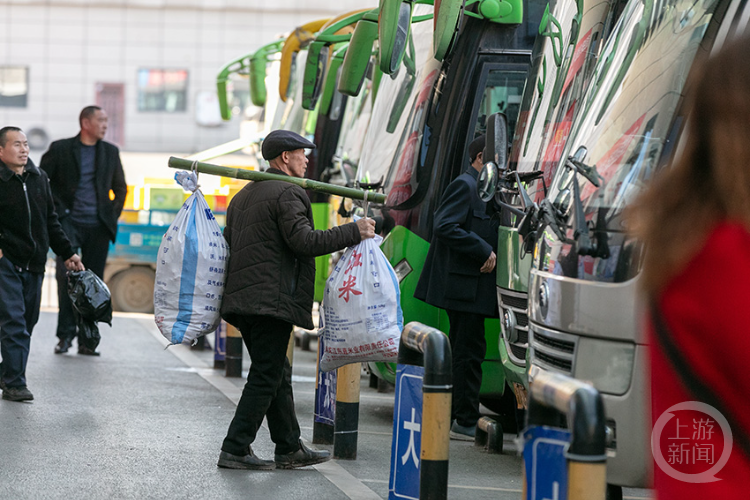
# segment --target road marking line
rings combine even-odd
[[[379,496],[362,482],[353,476],[334,460],[320,464],[312,466],[340,490],[352,500],[383,500]]]
[[[448,488],[465,489],[490,491],[509,492],[520,493],[523,491],[520,489],[501,488],[495,487],[485,487],[469,486],[448,484]],[[388,484],[388,481],[383,480],[369,479],[361,479],[362,483],[367,483]]]
[[[189,367],[194,369],[197,374],[217,389],[236,405],[238,404],[242,390],[207,364],[192,352],[188,346],[182,345],[174,345],[167,350]],[[334,461],[331,461],[312,466],[351,500],[382,500],[376,493]],[[165,347],[170,344],[152,322],[140,321],[143,326]],[[262,426],[268,430],[265,419]],[[311,445],[308,441],[302,438],[306,445]]]

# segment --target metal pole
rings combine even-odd
[[[361,363],[354,363],[338,368],[337,375],[336,407],[334,425],[333,457],[337,459],[356,459],[357,451],[359,407],[360,393]]]
[[[254,181],[271,180],[277,180],[292,183],[303,188],[358,200],[367,199],[374,203],[385,204],[386,200],[386,195],[382,193],[367,192],[363,190],[334,185],[308,179],[289,176],[221,166],[202,162],[196,162],[182,158],[170,157],[167,165],[171,168],[189,170],[195,170],[201,173]]]
[[[591,385],[564,375],[550,372],[537,371],[530,385],[530,398],[527,419],[529,425],[554,425],[560,414],[566,415],[571,434],[571,441],[565,455],[568,463],[568,500],[604,500],[606,496],[606,433],[604,407],[602,398],[598,391]]]
[[[226,369],[225,376],[228,377],[241,377],[242,375],[243,340],[240,332],[234,326],[227,324],[225,364]]]
[[[440,331],[417,322],[411,322],[403,329],[399,354],[399,363],[418,364],[420,356],[425,370],[422,390],[423,394],[420,482],[420,500],[443,500],[447,498],[452,389],[452,355],[448,338]]]

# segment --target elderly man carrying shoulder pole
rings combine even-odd
[[[223,443],[217,466],[226,468],[267,470],[276,468],[291,469],[320,463],[330,459],[329,452],[309,449],[302,443],[294,406],[291,379],[291,366],[285,356],[293,325],[313,329],[312,312],[316,256],[328,254],[374,236],[375,221],[366,219],[325,230],[314,230],[311,206],[305,190],[293,184],[281,181],[268,180],[250,183],[235,196],[229,206],[224,236],[231,249],[225,292],[221,312],[224,319],[239,329],[251,358],[250,371],[233,419]],[[262,144],[262,156],[271,163],[268,173],[304,177],[307,165],[304,148],[315,148],[314,144],[293,132],[278,130],[270,133]],[[275,461],[263,460],[254,454],[251,445],[265,416],[275,446]]]

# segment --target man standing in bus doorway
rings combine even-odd
[[[48,174],[56,208],[62,227],[75,248],[79,249],[84,265],[102,279],[110,243],[115,241],[117,230],[117,221],[123,208],[127,191],[127,187],[117,146],[103,140],[107,129],[108,119],[106,112],[98,106],[86,106],[79,115],[80,133],[74,137],[53,142],[41,160],[40,167]],[[56,274],[58,289],[59,312],[57,330],[58,343],[54,351],[58,354],[67,352],[77,334],[77,327],[71,302],[67,293],[67,275],[63,261],[58,256]],[[78,337],[78,354],[98,356],[99,352],[85,346]]]
[[[3,392],[2,399],[19,402],[34,400],[33,394],[29,391],[26,381],[26,370],[30,348],[30,337],[39,317],[42,285],[48,249],[50,245],[68,269],[81,271],[85,268],[59,224],[47,178],[28,158],[29,150],[27,138],[19,127],[2,127],[0,131],[0,351],[2,358],[0,365],[0,388]]]
[[[476,186],[478,174],[482,168],[485,139],[484,134],[472,141],[468,147],[470,167],[447,187],[435,216],[433,238],[414,296],[432,305],[446,310],[450,323],[449,335],[453,362],[452,425],[449,437],[460,440],[474,440],[479,413],[479,394],[482,377],[481,365],[486,354],[485,318],[498,316],[494,274],[497,245],[497,228],[487,211],[487,204],[478,197]]]

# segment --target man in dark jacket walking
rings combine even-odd
[[[291,368],[286,353],[293,325],[313,329],[312,312],[316,256],[328,254],[374,236],[374,221],[367,219],[325,230],[314,230],[310,201],[304,189],[291,183],[269,180],[250,183],[235,196],[229,206],[224,236],[231,250],[226,285],[221,311],[224,319],[239,329],[251,358],[251,366],[246,384],[221,449],[218,466],[239,469],[297,468],[326,461],[330,458],[329,452],[309,449],[302,443],[294,406],[291,379]],[[303,148],[315,148],[314,144],[293,132],[279,130],[269,133],[262,145],[262,155],[271,164],[268,173],[304,178],[307,163]],[[275,461],[263,460],[254,455],[251,445],[265,416],[275,446]]]
[[[75,248],[79,248],[85,266],[103,279],[110,241],[115,242],[117,230],[117,221],[123,208],[127,191],[127,187],[117,147],[103,140],[106,132],[108,119],[105,111],[97,106],[86,106],[79,115],[80,133],[74,137],[53,142],[41,160],[40,166],[49,177],[56,208],[62,227]],[[77,330],[72,304],[67,293],[67,281],[66,270],[62,260],[57,258],[57,274],[59,311],[57,331],[58,342],[54,353],[67,353]],[[84,346],[79,339],[78,354],[95,355],[99,353]]]
[[[484,135],[469,144],[470,167],[447,187],[435,216],[433,239],[414,296],[434,306],[447,310],[450,324],[449,336],[452,351],[453,386],[451,439],[473,440],[479,415],[479,393],[482,375],[481,367],[486,351],[484,318],[498,316],[494,271],[496,265],[497,227],[487,213],[487,207],[477,194],[476,181],[483,164]]]
[[[14,401],[24,401],[33,400],[33,396],[27,387],[25,373],[29,353],[31,333],[39,317],[42,284],[49,246],[62,258],[65,266],[72,270],[83,270],[83,266],[59,224],[46,174],[35,166],[28,158],[29,151],[27,138],[19,127],[5,127],[0,130],[0,351],[2,355],[2,363],[0,371],[0,387],[3,391],[3,399]]]

